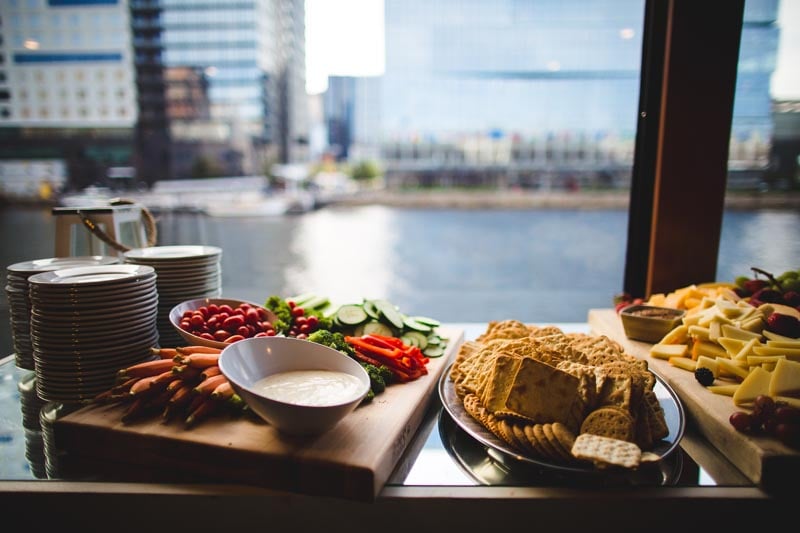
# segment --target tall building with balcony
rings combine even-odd
[[[131,27],[127,2],[115,0],[3,0],[0,4],[0,159],[8,161],[31,160],[64,162],[72,184],[78,187],[105,181],[110,168],[130,166],[132,159],[134,130],[138,116],[136,77],[131,42]]]
[[[630,177],[637,120],[645,0],[473,0],[385,0],[385,74],[378,79],[377,106],[355,89],[369,78],[336,81],[329,86],[326,110],[332,144],[345,147],[351,160],[378,151],[390,178],[418,180],[435,179],[466,184],[496,180],[513,185],[537,187],[575,178],[605,185],[626,186]],[[774,68],[778,34],[776,24],[778,0],[747,0],[745,10],[731,146],[734,180],[765,171],[771,129],[769,81]]]
[[[233,151],[228,154],[239,159],[242,174],[260,173],[268,160],[288,162],[293,159],[296,139],[307,136],[308,122],[305,93],[304,26],[304,3],[300,0],[255,0],[244,2],[198,2],[190,0],[161,0],[165,68],[176,73],[178,69],[191,69],[203,73],[206,79],[210,115],[203,125],[198,119],[173,121],[171,129],[173,142],[186,144],[193,140],[198,143],[197,158],[208,153],[204,146],[218,141],[221,134],[227,140]],[[297,92],[298,87],[303,89],[302,99]],[[232,161],[218,161],[223,166]]]
[[[162,58],[163,50],[161,14],[161,0],[128,0],[131,20],[132,44],[136,73],[137,99],[139,114],[136,126],[134,166],[136,175],[140,181],[151,184],[160,179],[171,177],[170,167],[173,157],[168,118],[166,110],[164,70]]]

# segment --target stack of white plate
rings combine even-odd
[[[156,274],[153,268],[141,265],[114,265],[78,267],[37,274],[29,278],[31,309],[31,339],[35,369],[37,394],[45,401],[82,402],[113,386],[118,369],[152,358],[151,348],[157,344],[158,336],[156,325],[158,298],[156,287]]]
[[[35,274],[73,267],[117,264],[121,262],[119,258],[110,256],[79,256],[77,257],[66,257],[37,259],[13,264],[7,267],[7,283],[5,290],[9,304],[12,343],[15,351],[15,364],[20,368],[34,371],[34,363],[30,335],[30,306],[28,278]]]
[[[125,252],[124,257],[126,263],[152,266],[157,272],[157,289],[159,297],[157,326],[159,334],[159,346],[164,347],[182,346],[186,344],[182,337],[176,332],[169,320],[170,310],[176,305],[188,300],[204,298],[216,298],[221,296],[221,257],[222,251],[219,247],[196,245],[160,246],[136,249]]]

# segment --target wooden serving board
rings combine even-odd
[[[800,477],[800,452],[785,446],[775,439],[763,436],[754,436],[736,431],[729,423],[729,415],[740,408],[735,406],[731,397],[711,393],[695,380],[693,373],[670,365],[668,361],[651,357],[649,351],[652,344],[627,339],[620,318],[613,309],[594,309],[589,311],[588,322],[594,334],[605,335],[621,344],[628,353],[647,360],[650,368],[672,387],[680,397],[689,418],[696,428],[713,446],[754,483],[768,490],[778,490],[796,486],[797,481]]]
[[[449,339],[446,355],[429,360],[427,375],[408,383],[391,385],[370,403],[359,407],[330,431],[315,437],[287,437],[253,416],[229,418],[223,415],[208,419],[187,431],[178,421],[163,425],[158,417],[127,425],[120,423],[124,407],[117,405],[91,405],[64,416],[53,423],[55,446],[62,455],[59,465],[100,465],[104,476],[135,472],[141,475],[156,475],[159,480],[190,480],[239,483],[304,494],[367,501],[372,501],[384,485],[423,419],[436,390],[438,379],[464,340],[464,331],[443,326],[438,329],[441,336]]]

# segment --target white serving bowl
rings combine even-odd
[[[223,349],[231,343],[208,339],[195,335],[188,331],[182,329],[179,324],[182,316],[187,310],[192,311],[211,304],[215,304],[218,306],[225,304],[230,306],[234,309],[244,303],[264,310],[268,320],[274,323],[277,318],[275,314],[271,311],[258,304],[244,300],[225,298],[201,298],[185,301],[176,305],[170,310],[169,317],[169,321],[182,338],[190,345],[196,345],[205,346]]]
[[[220,355],[219,366],[237,393],[253,411],[281,432],[291,435],[315,435],[330,430],[359,405],[370,389],[370,380],[366,371],[357,361],[334,349],[309,341],[295,338],[275,336],[244,339],[226,346]],[[348,397],[333,405],[316,406],[285,402],[269,398],[254,388],[256,382],[270,375],[295,370],[324,370],[344,372],[357,378],[360,386]]]

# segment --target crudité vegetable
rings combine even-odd
[[[304,339],[334,348],[357,360],[364,366],[371,378],[372,388],[365,401],[369,401],[384,391],[387,385],[410,381],[428,373],[425,366],[430,358],[441,357],[445,352],[448,340],[437,333],[440,321],[422,316],[412,316],[401,313],[395,305],[384,299],[365,299],[360,303],[348,303],[334,307],[329,298],[311,293],[306,293],[284,299],[275,295],[268,297],[264,306],[278,316],[276,328],[279,334]]]
[[[119,403],[127,405],[122,417],[122,423],[129,423],[160,412],[165,423],[175,418],[182,418],[185,426],[189,428],[216,413],[226,412],[236,414],[246,410],[246,404],[233,390],[227,379],[219,370],[218,364],[220,349],[203,346],[185,346],[174,348],[152,348],[152,353],[159,358],[136,364],[120,369],[117,373],[117,384],[94,398],[96,403]]]

